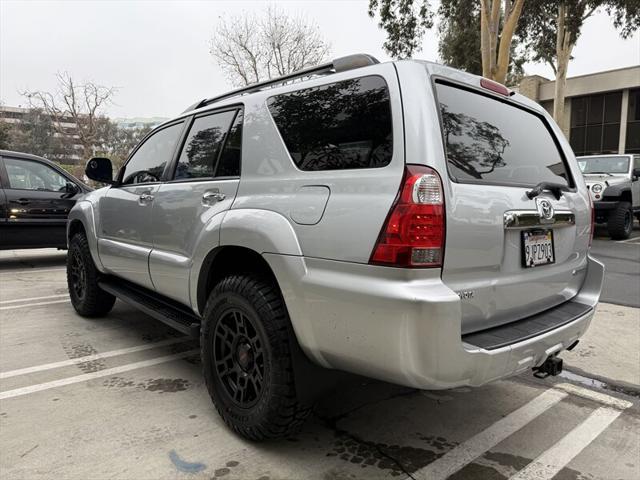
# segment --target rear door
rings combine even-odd
[[[162,184],[155,195],[152,216],[153,249],[149,261],[150,274],[155,290],[189,306],[189,276],[191,269],[193,254],[203,231],[215,216],[229,209],[235,197],[239,185],[243,111],[237,107],[211,113],[198,116],[193,120],[177,160],[168,175],[168,181]]]
[[[450,192],[447,202],[447,223],[443,281],[459,294],[462,302],[463,333],[473,332],[520,319],[555,306],[575,296],[584,277],[590,230],[590,213],[587,195],[577,190],[559,142],[543,116],[506,98],[455,84],[437,81],[435,87],[446,153]],[[553,193],[546,190],[530,199],[527,194],[541,181],[560,185],[564,191]]]

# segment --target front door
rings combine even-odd
[[[4,181],[7,218],[1,242],[4,247],[23,248],[38,246],[58,246],[63,247],[67,244],[65,235],[67,215],[81,192],[80,188],[74,185],[67,178],[45,163],[36,160],[8,157],[3,157],[2,161],[7,175]]]
[[[214,217],[229,209],[235,197],[239,182],[242,111],[236,108],[195,117],[175,166],[167,182],[161,185],[155,197],[153,208],[153,248],[149,262],[151,278],[157,291],[189,306],[189,279],[194,252],[204,230],[214,221]],[[207,246],[215,249],[218,243]]]
[[[100,200],[99,209],[101,231],[98,234],[99,256],[104,267],[111,273],[148,288],[154,288],[149,275],[148,260],[152,245],[152,208],[166,169],[173,159],[178,141],[185,122],[179,122],[159,129],[146,138],[134,152],[119,174],[119,184],[111,187],[105,196]]]

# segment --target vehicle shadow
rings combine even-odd
[[[32,250],[18,250],[0,251],[0,271],[25,269],[34,268],[41,268],[62,267],[66,265],[66,260],[67,252],[51,249],[36,249]]]

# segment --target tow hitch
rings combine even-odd
[[[533,367],[534,376],[538,378],[545,378],[551,375],[555,376],[561,373],[563,369],[563,360],[556,356],[552,356],[547,358],[543,364],[538,367]]]

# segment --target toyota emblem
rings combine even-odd
[[[547,220],[551,220],[554,215],[554,209],[552,205],[548,200],[544,199],[537,199],[537,208],[541,219]]]

